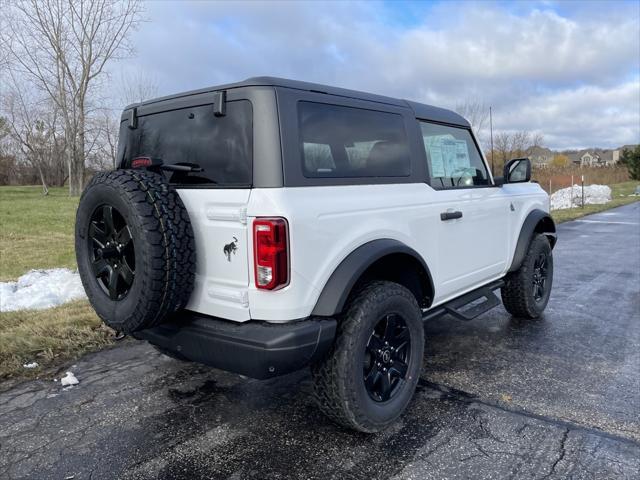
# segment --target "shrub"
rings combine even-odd
[[[640,180],[640,145],[638,145],[632,150],[628,149],[624,149],[621,156],[620,161],[628,170],[629,175],[632,180]]]

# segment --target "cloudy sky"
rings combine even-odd
[[[494,107],[494,130],[528,130],[542,133],[549,148],[611,147],[640,142],[640,2],[452,2],[374,2],[358,3],[326,2],[249,2],[243,3],[150,1],[147,5],[147,20],[133,36],[137,56],[113,66],[120,77],[142,72],[156,83],[161,95],[264,75],[279,76],[385,94],[451,108],[470,99]]]

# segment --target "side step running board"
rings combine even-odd
[[[427,311],[423,315],[423,321],[431,320],[448,313],[459,320],[466,321],[472,320],[482,314],[498,305],[500,301],[493,291],[505,285],[503,281],[499,280],[472,291],[435,308]]]

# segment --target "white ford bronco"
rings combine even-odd
[[[446,313],[459,320],[473,319],[499,303],[494,291],[500,289],[504,307],[515,316],[534,319],[542,313],[549,299],[553,270],[552,252],[556,239],[547,193],[530,181],[531,167],[528,158],[509,161],[501,178],[492,176],[468,122],[452,111],[404,100],[290,80],[263,77],[161,98],[126,107],[122,115],[118,151],[119,169],[96,174],[83,193],[75,222],[77,263],[89,300],[104,322],[116,330],[147,341],[166,354],[259,379],[282,375],[310,365],[316,401],[323,412],[340,424],[365,432],[380,431],[398,418],[409,403],[420,375],[424,348],[423,322]]]

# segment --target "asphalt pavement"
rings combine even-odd
[[[512,319],[501,306],[468,323],[445,317],[427,324],[424,370],[413,402],[397,424],[380,435],[362,435],[336,427],[316,410],[309,396],[310,380],[306,371],[263,382],[164,357],[146,344],[128,340],[113,348],[86,356],[71,367],[81,384],[66,390],[52,380],[27,381],[0,394],[0,478],[5,479],[276,479],[443,479],[448,478],[593,479],[640,478],[640,202],[559,226],[553,292],[545,315],[535,322]]]

